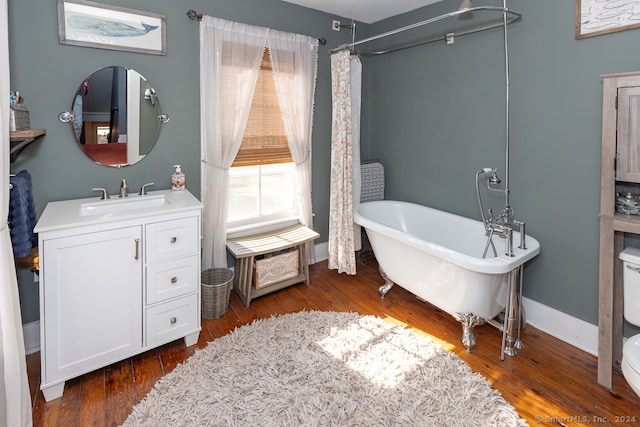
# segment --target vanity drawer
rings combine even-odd
[[[199,253],[199,234],[198,217],[194,216],[156,223],[147,224],[145,229],[147,242],[146,249],[146,261],[150,263],[172,259],[183,256]]]
[[[146,310],[147,334],[147,347],[152,348],[185,336],[199,330],[199,318],[200,312],[198,304],[199,294],[193,294],[188,296],[151,307]]]
[[[200,284],[200,260],[198,254],[188,257],[151,265],[147,267],[146,298],[146,304],[152,304],[156,303],[197,291]]]

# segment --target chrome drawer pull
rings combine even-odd
[[[139,259],[139,251],[140,239],[135,239],[135,255],[134,259],[137,260]]]
[[[177,237],[171,237],[170,241],[171,243],[175,243],[177,241]]]
[[[175,317],[171,317],[170,322],[171,324],[175,324],[177,322],[177,318]]]
[[[173,284],[177,283],[177,276],[176,278],[175,276],[171,278],[171,283]]]

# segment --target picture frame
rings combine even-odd
[[[58,0],[58,18],[59,40],[61,44],[160,55],[166,55],[166,16],[159,14],[141,11],[82,0]]]
[[[640,0],[627,0],[623,2],[616,0],[576,0],[575,38],[580,39],[612,33],[636,28],[640,28],[640,19],[638,19],[640,12]]]

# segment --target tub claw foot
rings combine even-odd
[[[473,332],[473,328],[478,325],[481,325],[485,323],[485,319],[479,316],[477,316],[471,313],[456,313],[454,316],[457,320],[461,322],[463,331],[462,336],[462,342],[465,347],[467,352],[471,352],[476,344],[476,340],[475,335]]]
[[[394,282],[389,279],[389,278],[384,272],[380,266],[379,268],[379,272],[386,283],[379,288],[379,292],[381,296],[381,298],[384,298],[387,292],[394,286]]]

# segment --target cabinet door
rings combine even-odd
[[[43,355],[45,362],[44,383],[75,376],[130,356],[142,349],[142,265],[140,245],[141,227],[132,227],[45,240],[42,260],[43,264],[44,326]]]
[[[640,182],[640,87],[627,87],[618,89],[617,135],[617,158],[616,179],[621,181],[632,182]]]

